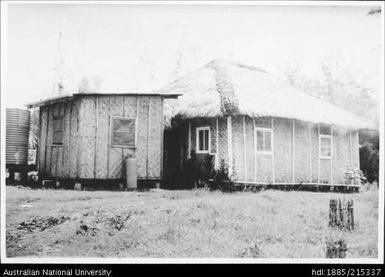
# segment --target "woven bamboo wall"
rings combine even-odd
[[[294,158],[295,164],[295,183],[306,182],[310,181],[310,165],[309,161],[310,159],[309,144],[310,146],[309,139],[310,139],[309,134],[309,127],[307,123],[295,119],[295,160]]]
[[[83,97],[80,101],[79,131],[80,133],[79,143],[80,147],[79,152],[80,150],[79,158],[80,156],[79,167],[79,178],[84,179],[93,179],[94,177],[95,160],[94,156],[96,152],[95,151],[96,127],[96,97]]]
[[[69,144],[69,176],[67,177],[73,178],[77,178],[79,175],[79,155],[80,151],[79,138],[79,121],[80,101],[74,101],[69,104],[71,108],[70,117],[70,126],[69,131],[70,135]]]
[[[257,180],[255,181],[262,183],[266,183],[273,182],[273,156],[270,154],[259,154],[258,151],[256,157],[257,169],[256,174]],[[272,121],[271,117],[263,117],[259,118],[255,118],[255,127],[258,128],[272,128]]]
[[[227,122],[226,118],[222,117],[220,118],[218,118],[219,135],[218,140],[218,157],[219,161],[223,160],[228,163],[228,150],[227,126]]]
[[[254,173],[255,166],[256,160],[254,156],[255,151],[254,144],[254,131],[253,122],[252,118],[246,117],[245,118],[246,142],[246,176],[246,181],[253,182],[255,178]]]
[[[338,130],[333,130],[333,183],[344,183],[344,172],[347,168],[350,163],[350,148],[349,131],[342,128]]]
[[[40,134],[38,144],[38,166],[40,171],[44,174],[46,174],[46,156],[45,158],[46,152],[46,148],[47,144],[46,143],[47,139],[48,121],[48,107],[41,107],[39,112],[40,116]]]
[[[156,178],[160,178],[161,170],[162,149],[161,144],[163,133],[162,113],[161,108],[162,104],[160,96],[155,98],[150,98],[149,107],[150,112],[149,113],[150,117],[149,126],[148,148],[147,161],[147,178],[152,179]]]
[[[333,127],[333,160],[319,158],[319,146],[318,125],[295,120],[294,177],[294,183],[317,183],[320,177],[320,182],[329,183],[333,180],[334,183],[341,183],[345,180],[343,171],[350,162],[350,156],[349,131],[341,128]],[[245,116],[246,152],[246,165],[245,163],[244,148],[243,116],[232,117],[232,134],[233,138],[232,145],[235,176],[235,181],[245,181],[261,183],[268,183],[273,182],[273,156],[269,154],[255,154],[253,120]],[[274,160],[274,171],[275,183],[293,183],[293,119],[274,118],[273,128]],[[211,153],[215,152],[216,119],[192,119],[191,124],[191,149],[196,149],[196,127],[210,126],[211,134]],[[227,121],[225,117],[218,119],[219,139],[219,159],[224,158],[228,163],[227,126]],[[184,120],[179,128],[181,135],[181,143],[184,155],[182,159],[187,159],[188,147],[188,120]],[[359,163],[358,132],[352,132],[352,158],[356,168]],[[272,128],[272,119],[268,118],[254,118],[256,127]]]
[[[312,164],[311,162],[312,168],[312,183],[317,183],[318,181],[319,156],[319,144],[318,129],[318,125],[314,124],[311,124],[311,139],[312,159]]]
[[[291,140],[292,132],[292,122],[287,119],[278,118],[274,118],[274,149],[275,171],[275,182],[282,183],[287,183],[292,181],[292,138]]]
[[[39,163],[38,165],[39,169],[44,175],[61,178],[77,177],[78,157],[78,129],[77,125],[78,121],[78,109],[79,103],[76,101],[73,102],[65,103],[48,106],[40,108],[40,114],[41,118],[40,123],[40,136],[38,148],[39,150]],[[59,116],[63,117],[63,145],[52,145],[53,135],[53,119],[55,116]]]
[[[62,163],[62,167],[61,165],[62,170],[61,175],[65,178],[69,178],[70,174],[70,153],[72,150],[70,146],[70,131],[71,123],[70,121],[71,105],[63,105],[64,113],[64,117],[63,121],[64,127],[63,144]]]
[[[41,126],[39,146],[39,170],[51,177],[64,178],[97,179],[119,179],[124,177],[124,156],[131,153],[137,155],[138,179],[161,179],[161,171],[162,149],[161,145],[163,133],[162,112],[162,97],[137,96],[104,96],[100,97],[86,96],[71,102],[42,107],[40,111],[41,119]],[[137,149],[124,147],[111,147],[110,142],[110,122],[111,116],[130,117],[137,118]],[[63,145],[52,145],[53,133],[53,118],[56,114],[63,116]]]
[[[96,131],[97,132],[96,139],[97,140],[96,147],[96,161],[95,165],[96,173],[95,179],[105,179],[109,178],[107,168],[109,168],[109,159],[105,158],[109,156],[109,139],[110,131],[109,133],[110,127],[110,97],[98,97],[97,100],[97,106],[98,120],[97,125],[98,127]]]
[[[237,117],[232,117],[232,140],[233,152],[234,166],[234,170],[233,172],[235,180],[245,180],[244,167],[245,167],[244,160],[244,150],[243,127],[243,117],[241,116],[235,116]]]

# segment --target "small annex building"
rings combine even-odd
[[[137,174],[138,180],[147,180],[156,181],[162,179],[163,149],[163,103],[165,98],[177,98],[176,94],[169,94],[165,95],[161,93],[143,94],[132,93],[120,94],[96,93],[79,93],[48,99],[27,105],[28,108],[39,108],[40,118],[39,124],[40,130],[38,141],[37,164],[39,172],[48,178],[74,180],[119,180],[125,178],[124,162],[127,155],[135,157],[137,161]]]
[[[235,181],[239,183],[254,184],[343,184],[346,167],[359,168],[359,150],[358,129],[363,128],[371,128],[372,124],[332,104],[298,90],[283,80],[270,74],[264,70],[256,67],[223,60],[214,60],[198,70],[187,75],[160,89],[159,93],[182,94],[166,108],[171,127],[167,130],[165,140],[165,171],[174,172],[183,166],[183,161],[189,158],[192,150],[196,153],[197,158],[204,162],[204,157],[208,155],[212,156],[217,169],[221,160],[226,162]]]

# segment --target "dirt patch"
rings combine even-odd
[[[85,212],[82,216],[78,230],[77,229],[76,234],[80,235],[84,235],[95,236],[99,231],[106,232],[110,235],[114,235],[114,231],[119,231],[123,230],[126,226],[130,218],[134,215],[139,215],[144,214],[144,211],[132,211],[124,212],[111,216],[108,214],[106,215],[99,211],[94,212],[86,213]]]
[[[79,228],[76,232],[76,234],[81,235],[86,235],[95,236],[97,232],[97,228],[96,226],[84,224],[82,223],[79,227]]]
[[[131,216],[131,212],[128,212],[130,213],[119,215],[117,215],[111,218],[109,218],[108,223],[109,227],[115,229],[119,231],[123,228],[124,228],[125,224],[127,221]]]
[[[21,230],[25,230],[31,232],[35,231],[36,230],[43,231],[48,228],[61,224],[70,219],[71,218],[67,216],[55,217],[50,216],[44,217],[41,217],[37,216],[30,219],[31,220],[21,222],[17,227],[17,229]]]

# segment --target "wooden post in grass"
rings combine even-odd
[[[348,250],[347,243],[344,239],[340,238],[341,239],[334,239],[330,237],[326,239],[326,258],[345,258],[347,250]]]
[[[354,228],[354,219],[353,200],[348,200],[347,202],[343,201],[340,200],[342,199],[335,200],[337,199],[330,199],[329,208],[329,226],[332,227],[338,227],[342,229],[353,230]]]

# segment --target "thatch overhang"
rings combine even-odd
[[[214,60],[198,70],[183,77],[160,89],[158,93],[173,94],[171,93],[183,94],[178,99],[166,102],[165,115],[169,122],[173,118],[221,117],[231,115],[244,115],[252,117],[276,117],[301,120],[306,122],[330,124],[351,129],[373,128],[374,124],[347,111],[319,98],[310,95],[294,87],[285,81],[259,68],[222,60]]]

